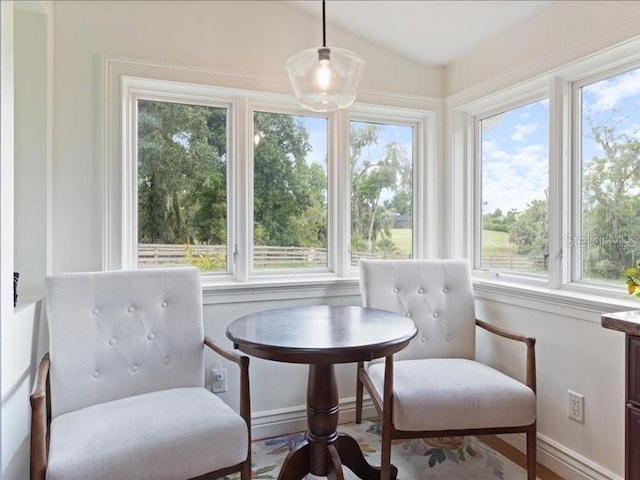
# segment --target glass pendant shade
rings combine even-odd
[[[348,50],[340,48],[318,47],[301,51],[290,58],[285,65],[296,97],[300,105],[313,111],[324,112],[347,107],[352,104],[356,97],[358,84],[365,66],[364,60],[358,55]]]

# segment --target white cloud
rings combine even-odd
[[[537,123],[531,124],[519,124],[514,126],[512,135],[511,136],[511,140],[516,141],[525,141],[526,137],[527,136],[532,133],[537,129]]]
[[[544,145],[529,145],[518,149],[513,153],[498,149],[495,142],[483,142],[483,159],[482,200],[487,203],[482,207],[484,212],[492,212],[499,207],[504,213],[513,208],[522,212],[533,199],[545,199],[545,191],[548,187],[548,154]]]
[[[623,99],[635,96],[640,94],[640,68],[608,79],[606,79],[585,87],[584,90],[596,96],[595,101],[591,108],[596,111],[602,111],[612,109]]]

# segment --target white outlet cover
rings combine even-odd
[[[580,423],[584,423],[584,395],[569,390],[568,393],[567,399],[568,417]]]

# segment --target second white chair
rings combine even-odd
[[[420,331],[407,348],[382,362],[360,363],[358,367],[356,402],[356,419],[358,423],[362,420],[363,385],[367,389],[382,420],[381,480],[395,479],[396,471],[391,465],[391,439],[474,435],[525,432],[527,437],[527,464],[528,480],[536,480],[536,383],[534,338],[507,332],[475,318],[474,299],[468,262],[464,260],[360,260],[360,286],[364,306],[402,313],[414,320]],[[477,326],[505,338],[523,342],[526,346],[526,384],[521,382],[475,360]]]

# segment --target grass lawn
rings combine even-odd
[[[483,230],[482,233],[482,246],[484,255],[514,255],[513,250],[511,245],[508,241],[508,232],[503,232]]]
[[[503,232],[483,230],[482,235],[483,255],[514,255],[513,250],[508,241],[508,232]],[[401,254],[408,256],[412,250],[412,229],[391,229],[391,238],[397,247]]]
[[[408,229],[391,229],[391,239],[394,243],[402,255],[407,257],[411,254],[412,250],[412,229],[406,228]]]

